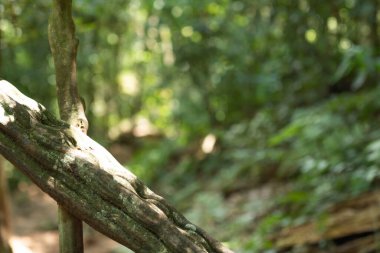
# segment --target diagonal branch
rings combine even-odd
[[[137,252],[163,252],[194,253],[209,252],[226,253],[231,251],[209,236],[200,228],[192,224],[161,197],[152,192],[127,169],[122,166],[104,148],[84,134],[80,130],[54,118],[45,108],[33,100],[25,96],[9,83],[5,81],[0,81],[0,152],[18,168],[26,174],[32,181],[64,207],[93,227],[111,238]]]

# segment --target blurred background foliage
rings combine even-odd
[[[119,159],[156,191],[163,195],[186,213],[188,217],[239,252],[252,252],[270,248],[269,235],[279,227],[302,223],[309,217],[321,216],[327,207],[337,202],[373,189],[379,180],[380,150],[380,131],[378,125],[380,114],[380,2],[376,0],[340,0],[325,2],[314,0],[219,0],[215,1],[165,0],[144,1],[132,0],[118,0],[106,2],[97,0],[75,0],[74,4],[77,35],[80,41],[78,60],[78,78],[80,91],[85,100],[90,124],[89,134],[111,150]],[[4,0],[0,4],[0,75],[17,86],[28,95],[56,112],[55,79],[47,36],[47,24],[50,2],[42,0]],[[21,176],[14,171],[10,175],[11,184],[15,190]]]

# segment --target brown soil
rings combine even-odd
[[[13,235],[11,240],[14,253],[59,253],[59,243],[57,227],[57,206],[54,200],[33,185],[26,184],[21,186],[19,191],[11,195],[12,209],[12,225]],[[131,252],[116,242],[97,232],[88,226],[84,224],[84,237],[85,253],[124,253]]]

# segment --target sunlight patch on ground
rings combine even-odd
[[[52,253],[57,251],[58,247],[58,236],[57,232],[53,231],[49,231],[45,232],[36,232],[31,235],[21,236],[12,236],[11,241],[12,248],[14,253]]]
[[[11,245],[14,253],[33,253],[33,252],[28,246],[24,244],[25,242],[19,238],[17,237],[13,237],[11,240]]]

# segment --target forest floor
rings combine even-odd
[[[311,252],[328,252],[345,253],[368,252],[380,252],[379,244],[380,226],[380,190],[362,194],[352,199],[337,203],[326,210],[329,219],[323,222],[323,234],[319,220],[311,219],[300,225],[285,228],[272,235],[276,248],[285,250],[281,252],[291,252],[286,250],[303,245]],[[32,184],[21,183],[17,191],[11,194],[12,209],[11,216],[13,230],[12,243],[14,253],[59,253],[59,241],[57,227],[57,205],[55,201]],[[225,204],[235,217],[243,209],[253,210],[247,214],[258,216],[270,207],[265,204],[273,195],[286,188],[278,188],[272,184],[249,191],[236,193]],[[85,225],[84,230],[84,253],[132,253],[128,249]],[[201,216],[216,218],[204,211],[209,209],[200,202],[196,214],[203,210]],[[321,245],[325,241],[330,243],[326,246]],[[205,199],[209,202],[213,198],[209,197]],[[245,207],[242,202],[249,203]],[[204,220],[201,224],[208,224]],[[215,201],[210,204],[215,206]],[[207,196],[206,192],[203,196]]]
[[[57,205],[55,201],[32,184],[25,184],[20,187],[20,189],[11,195],[12,208],[11,215],[13,235],[11,240],[14,253],[59,253],[59,241],[57,227]],[[89,253],[124,253],[131,252],[116,242],[97,232],[85,224],[84,227],[84,242],[85,248],[84,252]]]

